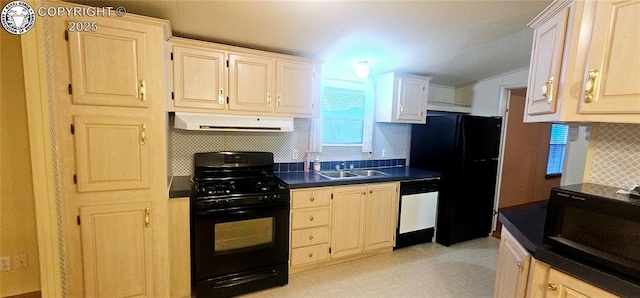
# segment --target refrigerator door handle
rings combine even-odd
[[[461,124],[461,130],[462,136],[461,134],[462,142],[462,160],[465,161],[466,159],[466,131],[464,118],[460,120]]]

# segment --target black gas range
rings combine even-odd
[[[191,212],[191,250],[192,292],[198,297],[225,297],[238,295],[275,286],[284,285],[288,282],[289,212],[290,196],[288,186],[273,174],[273,154],[268,152],[211,152],[195,154],[195,171],[190,200]]]

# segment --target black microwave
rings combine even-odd
[[[601,266],[630,277],[635,280],[640,280],[640,199],[635,197],[616,194],[617,188],[602,185],[586,183],[560,187],[552,189],[547,212],[544,230],[544,243],[563,253],[587,260]]]

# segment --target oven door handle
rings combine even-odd
[[[249,215],[272,211],[287,210],[289,209],[289,202],[284,202],[286,203],[272,204],[259,206],[243,207],[230,208],[224,209],[220,209],[204,210],[196,211],[196,215],[204,217],[219,216],[228,216]]]

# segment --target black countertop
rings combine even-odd
[[[498,217],[500,221],[518,241],[524,247],[530,252],[535,259],[548,264],[553,267],[606,290],[613,293],[626,297],[640,297],[640,283],[629,278],[608,270],[588,261],[573,257],[557,251],[543,243],[543,232],[545,219],[547,211],[547,201],[543,201],[502,209]]]
[[[333,186],[355,184],[400,181],[406,181],[430,179],[440,179],[440,173],[409,167],[390,167],[388,168],[376,168],[376,170],[389,174],[389,176],[379,177],[367,177],[332,180],[319,175],[314,172],[305,173],[303,172],[276,172],[275,175],[284,181],[290,189],[303,188]],[[190,197],[191,180],[189,176],[173,176],[169,190],[169,198]]]

